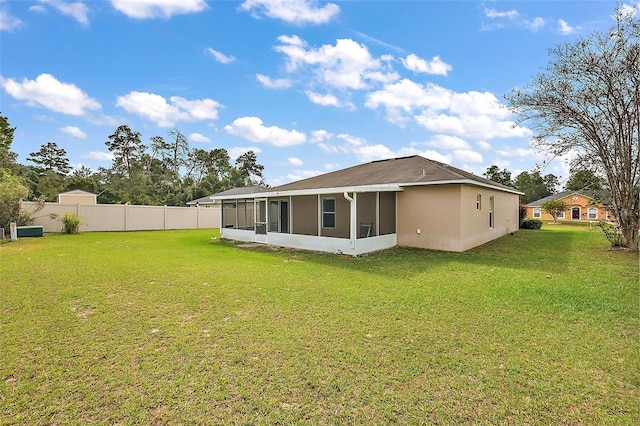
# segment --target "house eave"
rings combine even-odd
[[[481,182],[470,179],[455,179],[453,180],[444,180],[424,182],[417,182],[403,183],[398,185],[402,187],[415,186],[439,185],[450,184],[466,184],[488,188],[519,195],[525,195],[524,193],[514,189],[496,186]]]
[[[292,190],[280,191],[265,191],[257,193],[230,195],[212,197],[213,201],[222,200],[268,198],[293,196],[316,195],[332,194],[345,192],[349,193],[380,192],[401,192],[404,187],[452,184],[466,184],[488,188],[504,192],[520,195],[524,195],[524,193],[514,189],[506,188],[488,184],[470,179],[456,179],[454,180],[443,180],[424,182],[411,182],[387,184],[368,185],[337,187]]]
[[[349,192],[347,193],[382,192],[398,192],[403,190],[398,184],[381,184],[379,185],[365,185],[359,186],[337,187],[280,191],[266,191],[258,193],[235,195],[230,195],[217,197],[213,197],[214,200],[246,199],[267,198],[312,195],[319,195],[340,193]]]

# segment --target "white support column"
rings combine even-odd
[[[320,194],[318,194],[317,197],[317,213],[318,217],[317,232],[317,236],[321,236],[322,234],[321,230],[322,226],[322,199]]]
[[[346,192],[343,193],[344,198],[350,202],[350,245],[352,249],[355,248],[355,242],[357,234],[357,217],[356,200],[357,196],[355,192],[353,194],[353,198],[349,196],[350,195]]]
[[[293,232],[293,205],[292,201],[293,197],[289,195],[288,200],[289,198],[288,207],[288,224],[289,230],[288,228],[287,232],[292,234]]]
[[[380,235],[380,228],[379,224],[380,216],[380,193],[381,195],[380,191],[376,192],[376,197],[375,218],[375,235],[378,236]]]

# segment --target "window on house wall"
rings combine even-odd
[[[541,218],[542,212],[540,208],[534,208],[533,211],[533,218]]]
[[[336,198],[322,198],[322,228],[335,228],[336,222],[336,217],[335,219],[336,211]]]
[[[558,219],[564,219],[565,217],[565,211],[562,211],[558,213]]]
[[[489,228],[494,228],[494,196],[490,196],[489,199]]]
[[[476,199],[476,208],[477,210],[481,210],[481,194],[477,194]]]
[[[588,219],[591,220],[596,220],[598,216],[598,213],[597,208],[589,208],[588,211]]]

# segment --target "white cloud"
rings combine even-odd
[[[252,16],[257,18],[262,14],[268,17],[282,20],[286,22],[299,25],[306,24],[321,24],[329,22],[340,12],[340,8],[336,4],[328,3],[321,7],[317,7],[317,2],[314,0],[246,0],[240,7],[241,10],[251,12]]]
[[[481,154],[472,150],[464,149],[459,150],[454,150],[453,154],[455,159],[459,162],[464,162],[479,163],[483,162],[483,158]]]
[[[507,107],[499,102],[494,94],[487,92],[468,91],[463,93],[451,92],[449,109],[454,113],[464,116],[480,116],[487,115],[498,118],[505,118],[511,115]]]
[[[188,100],[181,97],[173,96],[169,100],[182,110],[187,112],[189,116],[189,121],[214,120],[218,118],[218,109],[225,107],[217,101],[208,98],[197,100]]]
[[[4,31],[11,32],[19,27],[23,24],[23,21],[16,17],[11,15],[5,8],[0,8],[0,31]]]
[[[471,146],[464,140],[460,138],[455,136],[445,135],[434,135],[426,144],[429,146],[442,149],[467,149]]]
[[[536,150],[532,148],[514,148],[510,147],[506,149],[497,150],[496,153],[501,156],[508,157],[533,158],[540,158],[541,154]]]
[[[291,87],[292,81],[288,79],[271,79],[270,77],[260,74],[256,74],[257,79],[264,87],[272,89],[285,89]]]
[[[351,102],[347,101],[342,101],[338,99],[335,95],[331,94],[327,94],[323,95],[312,91],[308,89],[305,93],[310,101],[316,104],[324,106],[332,106],[340,108],[344,108],[352,110],[356,108]]]
[[[115,9],[131,18],[139,19],[158,18],[169,18],[174,15],[200,12],[208,8],[207,4],[205,0],[111,0],[111,4]]]
[[[312,143],[324,142],[323,141],[333,138],[333,134],[325,130],[316,130],[311,132],[311,136],[310,141]]]
[[[451,91],[429,82],[425,87],[406,78],[395,83],[387,85],[382,89],[368,94],[365,106],[372,109],[382,106],[386,107],[389,118],[396,118],[400,121],[402,121],[401,113],[411,113],[414,109],[426,107],[438,110],[445,109],[450,103]]]
[[[296,170],[286,175],[286,180],[279,180],[277,184],[281,184],[285,183],[304,179],[314,177],[323,173],[325,173],[321,171],[313,170]]]
[[[352,154],[361,162],[368,162],[376,160],[413,155],[422,155],[440,161],[446,159],[450,163],[450,158],[441,155],[435,151],[430,150],[420,151],[412,147],[404,148],[394,151],[382,144],[369,144],[366,139],[348,134],[340,134],[336,136],[345,142],[343,146],[337,147],[333,153]]]
[[[311,71],[317,82],[326,86],[343,90],[348,89],[366,89],[373,83],[388,83],[398,79],[398,74],[389,68],[389,64],[372,56],[366,46],[349,39],[338,39],[335,45],[324,45],[317,49],[309,48],[305,41],[295,36],[282,36],[278,38],[281,44],[273,48],[277,51],[285,54],[287,62],[286,70],[291,73],[306,67]]]
[[[323,143],[325,142],[321,142],[317,143],[317,145],[321,150],[328,154],[336,154],[342,152],[344,152],[344,150],[341,151],[341,149],[334,145]]]
[[[575,33],[580,30],[579,26],[574,27],[570,26],[567,22],[562,19],[558,20],[559,29],[560,33],[564,35],[569,35]]]
[[[405,58],[401,58],[401,62],[407,69],[411,71],[437,75],[442,75],[446,76],[448,72],[452,70],[452,66],[442,61],[439,56],[434,56],[429,62],[412,53]]]
[[[225,126],[225,129],[229,134],[240,137],[253,142],[258,142],[269,143],[275,146],[284,147],[302,144],[306,141],[306,135],[296,130],[288,130],[280,128],[276,126],[266,127],[261,119],[257,117],[242,117],[235,120],[232,124]]]
[[[485,8],[484,12],[486,16],[493,19],[494,18],[502,18],[513,19],[519,16],[519,14],[516,10],[502,11],[498,11],[494,9]]]
[[[533,31],[536,31],[542,28],[546,25],[546,20],[541,17],[537,17],[532,20],[524,20],[524,24],[525,26]]]
[[[48,5],[52,7],[64,15],[70,16],[83,25],[88,26],[89,22],[88,16],[89,8],[83,3],[79,1],[75,2],[67,2],[60,0],[39,0],[39,2]]]
[[[353,147],[363,147],[367,146],[367,142],[366,139],[348,134],[339,134],[338,133],[337,138],[344,140],[348,146]]]
[[[163,97],[159,95],[151,93],[132,91],[126,95],[118,97],[116,105],[123,108],[128,112],[150,120],[154,122],[161,127],[171,127],[176,123],[182,121],[193,121],[214,120],[218,118],[218,109],[225,107],[213,99],[190,100],[180,97],[173,96],[169,99],[170,103]]]
[[[216,50],[212,48],[208,48],[207,51],[210,54],[219,62],[224,64],[228,64],[233,62],[237,59],[233,56],[228,56],[219,51]]]
[[[66,126],[58,129],[64,133],[76,138],[81,139],[85,139],[88,135],[79,128],[75,126]]]
[[[45,73],[40,75],[34,80],[23,79],[21,83],[11,79],[6,79],[0,76],[0,83],[6,92],[16,99],[26,101],[29,106],[41,105],[53,111],[59,112],[70,115],[81,116],[87,114],[88,110],[98,110],[102,107],[97,101],[91,98],[84,92],[73,84],[60,82],[54,76]]]
[[[187,139],[194,142],[203,143],[208,143],[212,142],[211,138],[208,137],[199,133],[192,133],[188,135]]]
[[[477,141],[476,143],[479,148],[486,151],[491,149],[492,148],[490,144],[488,142],[484,141]]]
[[[528,128],[522,127],[514,127],[514,122],[507,120],[502,121],[497,117],[488,115],[476,116],[461,116],[442,114],[436,114],[426,111],[420,115],[415,117],[416,122],[420,125],[431,131],[441,133],[450,133],[473,139],[488,139],[518,137],[529,137],[532,133]]]
[[[429,83],[423,86],[408,79],[404,79],[396,83],[387,85],[382,89],[369,94],[364,105],[374,110],[381,106],[386,110],[386,117],[388,121],[398,124],[402,124],[411,120],[433,132],[443,134],[449,134],[476,140],[486,140],[495,138],[518,137],[527,137],[531,135],[531,130],[523,127],[514,127],[514,122],[510,119],[511,113],[492,93],[471,91],[460,93]]]
[[[318,93],[314,92],[308,89],[305,93],[310,101],[316,104],[324,106],[333,106],[340,107],[340,103],[337,98],[337,97],[331,94],[322,95]]]
[[[395,157],[394,152],[384,145],[380,144],[371,145],[352,148],[352,152],[360,162],[368,162],[376,160],[392,158]]]
[[[291,157],[287,159],[288,163],[289,164],[295,166],[301,166],[305,163],[299,158],[295,157]]]
[[[361,38],[368,42],[385,48],[391,50],[395,51],[401,54],[406,54],[405,50],[399,47],[385,42],[369,35],[352,29],[352,32]]]
[[[87,158],[100,161],[109,161],[113,160],[114,156],[111,152],[93,151],[91,151],[88,155],[84,155],[83,158]]]
[[[28,8],[29,11],[39,13],[46,13],[47,11],[47,10],[44,6],[40,5],[34,5]]]

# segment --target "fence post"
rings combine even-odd
[[[199,204],[196,204],[197,220],[197,224],[196,222],[197,228],[198,229],[200,229],[200,211]]]
[[[163,229],[166,230],[167,228],[167,205],[164,205],[163,214]]]

